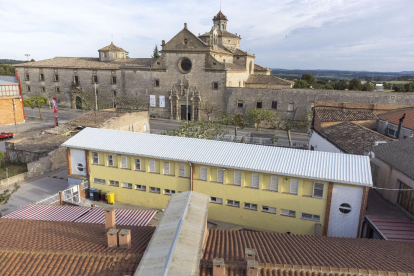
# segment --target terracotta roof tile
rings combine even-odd
[[[254,65],[254,70],[257,71],[266,71],[271,70],[271,69],[261,66],[257,64]]]
[[[387,121],[393,124],[398,125],[399,125],[399,120],[405,113],[406,115],[402,125],[403,127],[414,130],[414,107],[410,109],[402,110],[385,114],[380,115],[379,118],[382,120]]]
[[[238,56],[254,56],[254,55],[242,50],[238,48],[235,48],[233,52],[233,55]]]
[[[217,30],[217,33],[219,37],[227,37],[240,38],[240,37],[227,31],[223,30]],[[198,37],[208,37],[210,36],[210,32],[207,32],[203,34]]]
[[[343,122],[341,123],[322,128],[321,133],[328,138],[341,147],[345,151],[348,153],[353,154],[363,155],[365,148],[373,145],[375,141],[383,141],[390,142],[394,140],[377,132],[354,123],[350,122]]]
[[[376,120],[377,116],[371,111],[361,110],[348,110],[334,109],[318,108],[315,110],[321,122],[334,122],[351,121],[372,120]]]
[[[221,9],[215,17],[214,15],[213,21],[218,20],[224,20],[228,21],[226,16],[221,12]]]
[[[240,65],[232,63],[227,63],[226,61],[225,66],[225,68],[228,69],[243,71],[247,70],[246,68]]]
[[[111,44],[107,46],[100,49],[98,50],[101,51],[111,51],[122,52],[126,52],[125,50],[121,48],[114,45],[112,41]]]
[[[288,80],[282,79],[278,77],[270,75],[258,75],[252,74],[252,76],[251,74],[246,82],[248,84],[272,84],[287,85],[291,85],[294,83]]]

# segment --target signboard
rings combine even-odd
[[[53,111],[54,113],[58,113],[57,99],[56,98],[52,98],[53,107]]]
[[[161,107],[165,108],[165,96],[159,96],[159,107]]]
[[[150,106],[152,107],[156,107],[156,99],[155,95],[150,95]]]

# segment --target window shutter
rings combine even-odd
[[[170,173],[170,162],[164,162],[164,174],[169,175]]]
[[[150,160],[149,163],[149,168],[150,172],[155,172],[156,169],[155,160]]]
[[[259,174],[252,174],[252,187],[255,188],[259,188]]]
[[[234,171],[234,184],[238,186],[241,186],[241,172],[239,171]]]
[[[323,183],[319,183],[315,182],[313,188],[313,197],[319,198],[323,198],[324,189],[324,185]]]
[[[220,167],[218,170],[217,168],[217,182],[222,183],[223,183],[223,171]]]
[[[276,191],[277,193],[278,189],[278,183],[279,177],[275,176],[271,176],[270,189],[272,191]]]
[[[200,167],[200,179],[206,181],[207,179],[207,168],[205,167]]]
[[[179,166],[179,177],[184,177],[186,176],[186,172],[185,168],[186,170],[185,164],[180,163]]]
[[[127,157],[126,156],[122,156],[121,158],[122,168],[127,168]]]
[[[298,194],[298,179],[291,179],[290,182],[290,193],[293,194]]]

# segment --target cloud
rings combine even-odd
[[[412,0],[277,0],[248,1],[244,0],[222,0],[222,11],[229,18],[228,31],[242,35],[241,48],[255,54],[257,63],[264,66],[277,68],[326,69],[391,71],[413,70],[414,57],[412,28],[414,21],[412,14]],[[37,60],[60,56],[86,56],[97,57],[97,50],[109,44],[112,38],[115,44],[129,51],[131,57],[149,57],[155,44],[160,44],[163,39],[167,41],[183,28],[183,23],[187,22],[190,30],[196,34],[209,31],[212,25],[212,19],[219,9],[219,2],[195,0],[173,1],[93,0],[86,1],[74,0],[70,1],[42,0],[37,1],[21,0],[10,4],[4,0],[0,0],[0,14],[3,24],[0,34],[2,45],[0,49],[0,58],[25,59],[24,54],[28,53]]]

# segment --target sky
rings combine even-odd
[[[256,63],[270,68],[387,71],[414,71],[414,0],[262,0],[258,1],[246,0],[221,0],[221,10],[228,17],[227,31],[241,35],[241,49],[256,55]],[[0,18],[3,26],[0,30],[0,59],[11,59],[26,60],[25,54],[30,54],[30,59],[41,60],[58,56],[71,57],[98,57],[97,50],[110,44],[111,40],[118,46],[129,52],[130,57],[139,58],[150,57],[155,45],[160,45],[162,40],[168,41],[181,30],[186,22],[190,31],[197,35],[210,31],[213,17],[220,9],[220,0],[205,1],[197,0],[172,1],[160,0],[111,0],[66,1],[56,0],[21,0],[12,2],[4,0],[0,0]]]

